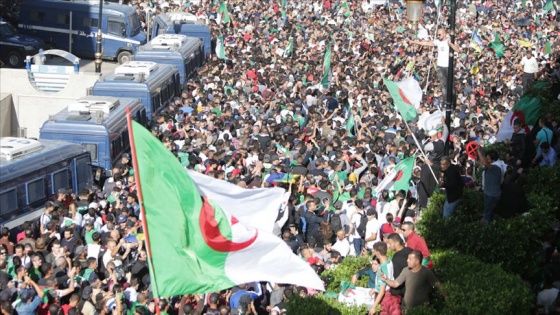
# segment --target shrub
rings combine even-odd
[[[344,304],[339,302],[335,299],[330,299],[321,294],[304,298],[298,297],[289,301],[287,304],[287,314],[308,315],[362,315],[366,314],[369,310],[366,306],[356,307],[349,307]]]
[[[327,284],[326,289],[327,292],[340,292],[340,285],[341,281],[350,281],[352,276],[359,270],[364,268],[371,267],[370,260],[371,262],[371,257],[348,257],[334,269],[324,271],[321,276],[326,283]],[[357,286],[363,287],[367,287],[368,280],[367,277],[363,277],[357,281]]]
[[[407,315],[417,315],[440,314],[444,315],[461,314],[468,315],[473,314],[528,314],[532,306],[532,298],[529,287],[517,276],[506,273],[499,266],[484,263],[474,257],[460,254],[455,251],[434,251],[432,255],[435,265],[435,272],[448,296],[445,300],[436,291],[434,303],[407,311]],[[367,307],[348,307],[334,299],[330,299],[322,294],[303,298],[299,297],[288,302],[288,314],[309,315],[362,315],[367,313]],[[328,272],[336,275],[329,279],[346,274],[351,274],[351,268],[362,265],[368,258],[357,258],[349,257],[336,270]],[[330,283],[326,283],[329,288]]]
[[[528,314],[532,306],[532,297],[530,293],[530,289],[519,276],[506,273],[499,266],[485,263],[469,255],[463,255],[453,251],[440,251],[432,253],[434,261],[436,275],[441,282],[448,297],[445,301],[439,299],[436,305],[411,310],[407,315],[430,314],[429,310],[432,310],[431,314]]]
[[[431,250],[455,249],[462,253],[471,255],[487,263],[494,263],[502,266],[504,270],[522,275],[528,275],[536,265],[535,255],[541,247],[541,241],[552,228],[555,221],[550,219],[558,208],[556,200],[547,195],[529,195],[528,199],[532,209],[527,214],[516,216],[510,219],[493,221],[489,224],[482,224],[480,220],[482,209],[481,194],[470,190],[466,190],[462,203],[450,219],[443,219],[442,208],[444,200],[444,195],[434,195],[429,204],[422,214],[422,218],[417,227]]]

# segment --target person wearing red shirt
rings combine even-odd
[[[425,240],[420,236],[414,232],[414,224],[410,222],[404,222],[401,226],[404,235],[406,239],[406,246],[414,250],[417,250],[421,252],[423,257],[422,261],[422,265],[430,269],[433,267],[433,263],[431,262],[430,253],[427,245]]]

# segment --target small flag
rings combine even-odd
[[[403,190],[406,192],[408,192],[410,185],[410,180],[412,176],[412,171],[414,166],[414,162],[415,158],[413,156],[405,159],[398,163],[395,167],[379,184],[375,190],[379,192],[385,190],[392,190],[396,191]]]
[[[355,126],[355,120],[354,115],[350,110],[346,123],[346,129],[348,137],[353,135],[353,132],[352,132]]]
[[[324,53],[323,68],[323,74],[321,82],[322,87],[325,89],[329,88],[330,82],[329,78],[331,67],[331,57],[332,59],[331,43],[327,44],[327,48],[325,54]]]
[[[483,44],[482,40],[478,34],[478,30],[476,28],[473,32],[472,38],[470,43],[469,47],[472,48],[479,53],[482,51]]]
[[[494,37],[494,41],[492,42],[488,45],[488,49],[489,49],[494,52],[495,56],[499,58],[505,56],[504,51],[504,45],[501,41],[498,33],[496,32],[495,31]]]
[[[221,2],[220,5],[219,9],[217,13],[217,17],[218,23],[219,25],[220,22],[224,24],[228,24],[231,20],[230,14],[227,8],[227,4],[225,2]]]
[[[554,9],[554,4],[552,0],[548,0],[544,7],[544,13],[549,13],[547,12]]]
[[[542,51],[544,55],[547,55],[551,53],[551,45],[550,41],[547,41],[544,46],[543,45]]]
[[[351,11],[348,5],[347,1],[344,1],[341,6],[341,8],[339,12],[341,11],[343,13],[344,17],[348,17],[352,15]]]
[[[292,253],[291,249],[279,238],[272,234],[269,227],[249,224],[242,219],[243,214],[249,212],[277,218],[281,205],[273,205],[264,209],[255,206],[245,205],[246,209],[240,209],[242,196],[235,196],[225,199],[231,208],[236,209],[236,213],[229,212],[216,201],[210,199],[212,195],[199,187],[169,150],[144,127],[133,121],[129,121],[133,160],[137,163],[136,172],[142,204],[145,215],[146,235],[151,281],[155,297],[170,296],[219,291],[239,284],[260,281],[294,284],[324,290],[321,280],[308,264]]]
[[[224,38],[221,34],[218,38],[216,48],[216,54],[219,59],[226,59],[225,52]]]
[[[396,82],[383,78],[384,83],[391,95],[394,103],[403,120],[408,121],[415,119],[417,116],[417,109],[420,105],[422,97],[422,90],[418,82],[412,77],[408,77],[408,78],[399,82]]]
[[[518,42],[519,46],[524,47],[532,47],[535,45],[532,43],[527,41],[521,40],[516,41]]]
[[[284,57],[288,57],[292,55],[294,50],[294,40],[291,36],[287,47],[284,54]]]
[[[496,136],[497,141],[501,142],[506,140],[510,140],[513,133],[513,124],[518,118],[522,125],[533,125],[537,124],[542,104],[539,98],[529,96],[525,96],[519,100],[503,119]]]

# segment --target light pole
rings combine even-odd
[[[448,130],[450,133],[451,116],[456,106],[456,102],[454,90],[454,51],[450,48],[449,52],[448,71],[447,75],[446,108],[446,117],[445,122]],[[455,42],[455,28],[456,0],[450,0],[449,27],[450,42],[454,44]],[[449,135],[445,141],[445,156],[449,156],[449,145],[450,147]]]
[[[102,17],[103,1],[105,0],[99,0],[99,5],[98,24],[98,28],[96,40],[95,66],[95,73],[101,73],[102,55]]]

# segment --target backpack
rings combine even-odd
[[[359,236],[363,239],[365,239],[366,233],[366,227],[368,220],[367,215],[364,213],[360,213],[360,221],[358,226],[356,230],[357,230]]]
[[[341,221],[340,216],[339,214],[334,214],[331,218],[330,226],[333,232],[335,233],[343,228],[342,225]]]

